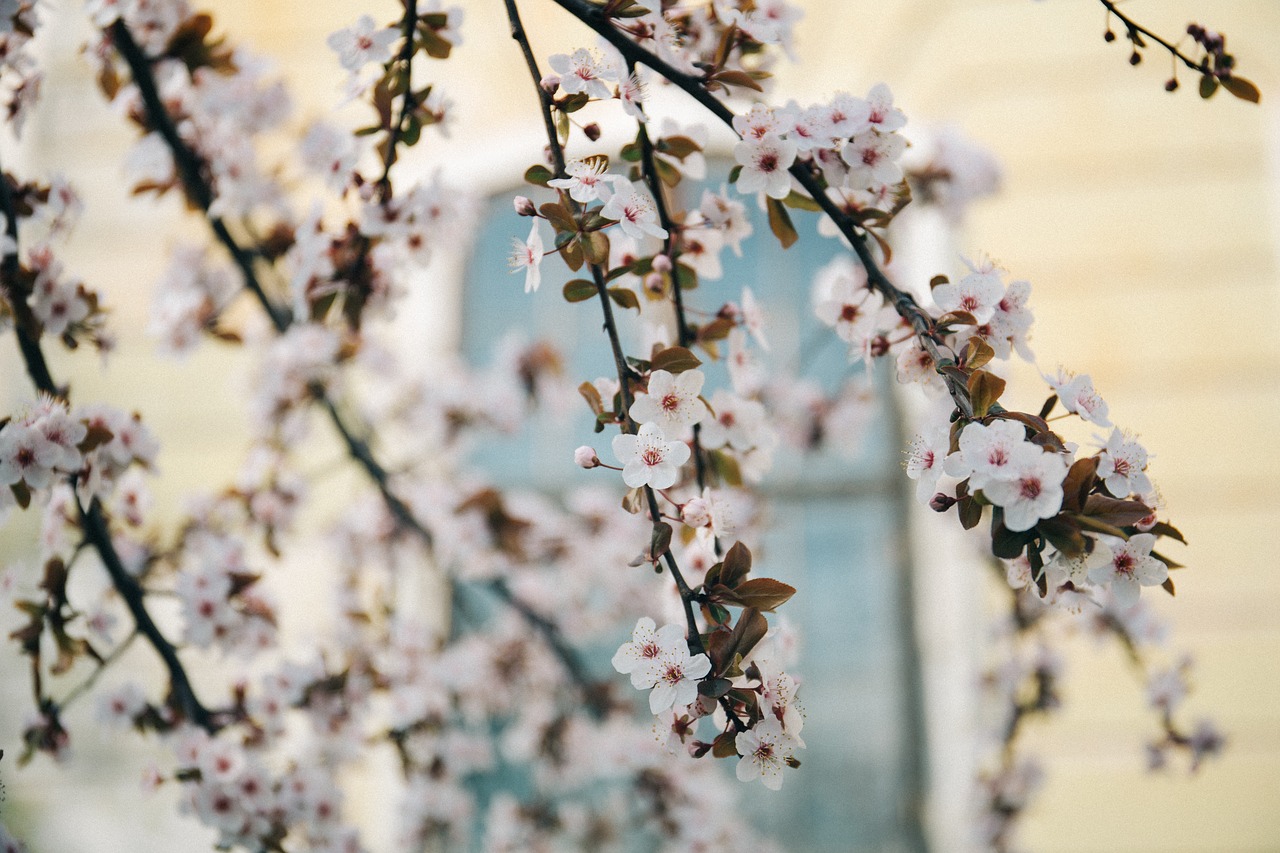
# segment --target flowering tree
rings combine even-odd
[[[80,210],[67,184],[4,172],[0,328],[17,342],[31,385],[30,403],[0,423],[0,511],[40,513],[39,571],[8,571],[4,587],[24,618],[12,639],[29,661],[32,709],[22,760],[66,750],[65,708],[82,697],[97,702],[103,723],[164,741],[173,756],[149,781],[180,788],[184,810],[216,831],[218,845],[253,850],[365,850],[343,811],[344,771],[366,748],[393,752],[401,767],[403,849],[610,847],[644,835],[666,850],[725,849],[758,836],[732,804],[734,776],[777,790],[802,761],[804,719],[788,634],[775,615],[797,591],[754,565],[761,525],[743,507],[789,432],[808,450],[846,437],[863,398],[840,393],[813,406],[803,429],[781,429],[789,405],[764,365],[769,319],[749,288],[729,300],[705,296],[698,283],[720,279],[722,252],[749,253],[761,239],[804,251],[794,218],[812,216],[846,251],[814,281],[812,312],[856,361],[922,388],[939,411],[912,442],[905,465],[919,501],[969,530],[1009,576],[1008,660],[993,670],[1002,747],[981,782],[988,794],[981,842],[1004,850],[1036,775],[1013,748],[1023,721],[1056,705],[1053,639],[1067,623],[1117,637],[1145,673],[1149,595],[1174,591],[1169,543],[1183,537],[1163,516],[1142,444],[1116,425],[1088,375],[1055,374],[1035,412],[1006,408],[1001,361],[1030,360],[1030,285],[981,259],[954,281],[942,271],[917,293],[894,271],[892,222],[909,203],[959,211],[992,188],[986,156],[954,140],[913,161],[889,85],[811,105],[769,102],[769,69],[790,47],[796,13],[782,0],[678,4],[661,0],[556,0],[599,38],[542,58],[531,49],[516,0],[504,0],[512,36],[528,67],[528,105],[546,125],[546,151],[533,155],[514,209],[531,224],[509,259],[532,299],[555,299],[541,265],[556,254],[575,277],[557,282],[568,311],[597,311],[613,364],[564,364],[547,344],[524,345],[491,370],[401,368],[377,342],[378,324],[394,307],[409,269],[421,264],[469,212],[443,176],[405,186],[395,165],[450,117],[449,102],[430,82],[431,66],[462,47],[462,10],[402,0],[403,15],[387,26],[365,15],[327,41],[371,119],[352,134],[317,123],[285,162],[267,165],[255,145],[282,122],[287,96],[253,58],[214,34],[214,22],[181,0],[88,0],[87,11],[102,35],[90,48],[102,92],[139,131],[127,168],[136,191],[180,194],[208,228],[210,245],[181,247],[155,292],[153,330],[163,351],[179,356],[211,340],[255,351],[254,446],[225,489],[194,501],[181,524],[165,530],[151,522],[148,481],[161,445],[142,415],[83,400],[49,371],[48,348],[113,345],[105,298],[65,270],[56,249]],[[310,498],[295,447],[322,420],[368,482],[328,531],[339,605],[327,644],[303,659],[283,652],[264,576],[310,535],[297,521]],[[502,489],[468,465],[466,449],[542,406],[565,376],[577,387],[594,440],[563,463],[594,471],[605,488],[560,502]],[[1198,75],[1200,94],[1259,99],[1214,31],[1188,26],[1189,49],[1163,39],[1103,1],[1138,62],[1153,43]],[[679,192],[708,170],[702,130],[656,121],[649,94],[659,85],[675,87],[737,135],[732,167],[694,203]],[[41,22],[33,2],[0,3],[9,120],[17,133],[39,92],[40,71],[26,47]],[[1152,764],[1185,750],[1193,767],[1222,744],[1211,724],[1185,729],[1174,714],[1186,687],[1184,667],[1146,672],[1161,724]],[[110,690],[95,684],[133,642],[149,645],[165,674],[162,691],[133,678]],[[528,773],[530,795],[477,798],[471,779],[500,757]],[[403,599],[407,581],[426,572],[446,578],[445,620]],[[233,663],[229,680],[196,679],[189,662],[194,649],[214,649]],[[618,100],[633,141],[602,151],[599,122]],[[617,634],[634,625],[606,674],[582,650]],[[110,580],[100,601],[75,600],[69,578],[94,571]],[[630,352],[623,327],[639,317],[664,321]],[[302,172],[328,195],[314,206],[290,194]],[[724,361],[729,382],[710,388],[706,364]],[[772,235],[754,233],[748,205],[763,209]],[[161,600],[177,602],[176,620],[156,614]],[[645,714],[621,678],[648,695]]]

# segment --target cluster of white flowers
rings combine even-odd
[[[802,108],[794,101],[779,109],[757,104],[733,120],[734,129],[742,139],[735,145],[734,155],[740,169],[736,187],[743,193],[763,193],[774,199],[786,199],[793,190],[789,169],[799,160],[810,160],[820,167],[832,191],[875,194],[900,183],[904,175],[900,160],[907,146],[904,136],[896,132],[907,123],[904,114],[893,106],[892,95],[885,84],[877,84],[864,99],[840,92],[830,102]]]

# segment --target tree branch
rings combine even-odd
[[[124,22],[119,20],[109,27],[112,38],[129,68],[142,96],[147,119],[161,134],[170,149],[188,197],[199,207],[218,240],[236,262],[246,288],[252,293],[279,333],[287,332],[295,318],[274,304],[262,286],[254,266],[253,254],[243,248],[227,228],[222,219],[209,213],[214,193],[203,160],[179,135],[171,115],[159,97],[150,61],[142,52]],[[374,484],[397,523],[415,535],[430,552],[433,546],[433,535],[391,487],[389,474],[374,454],[368,442],[360,438],[342,416],[334,400],[319,386],[311,388],[312,397],[321,405],[348,452]],[[587,669],[568,645],[558,627],[523,602],[519,602],[509,589],[498,589],[494,581],[487,585],[505,602],[511,605],[544,639],[573,678],[585,692],[590,693],[593,683],[587,675]],[[409,6],[416,8],[413,0],[409,0]]]

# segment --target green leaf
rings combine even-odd
[[[682,161],[692,154],[702,152],[702,147],[692,139],[686,136],[676,135],[660,139],[656,146],[657,150],[674,157]]]
[[[1255,84],[1244,78],[1232,75],[1220,79],[1220,85],[1237,98],[1256,104],[1260,102],[1260,92]]]
[[[610,251],[609,239],[606,234],[601,231],[593,231],[583,235],[581,242],[583,246],[584,254],[588,262],[595,265],[603,265],[608,263]]]
[[[725,695],[732,688],[732,683],[729,679],[720,677],[714,678],[706,678],[698,684],[698,690],[699,694],[711,698],[718,698]]]
[[[571,271],[577,272],[584,265],[584,255],[580,242],[575,239],[570,241],[560,249],[560,253],[565,262],[569,267]]]
[[[1204,99],[1209,99],[1216,93],[1219,87],[1218,80],[1210,74],[1206,74],[1201,77],[1199,85],[1199,94]]]
[[[964,350],[963,357],[963,364],[970,369],[978,369],[990,362],[995,356],[994,349],[983,339],[975,336],[970,338]]]
[[[671,373],[676,374],[699,367],[703,362],[687,348],[677,346],[664,349],[655,354],[651,360],[651,367],[655,370],[665,370]]]
[[[786,207],[814,212],[821,212],[822,208],[819,204],[808,196],[793,190],[782,202]]]
[[[732,487],[741,486],[743,482],[740,467],[735,457],[721,450],[710,450],[707,454],[712,469],[721,484]]]
[[[669,551],[673,532],[671,526],[665,522],[655,524],[651,535],[650,552],[651,559],[656,560],[660,558]]]
[[[558,232],[574,233],[578,232],[578,224],[564,205],[554,202],[549,202],[539,206],[539,211]]]
[[[699,283],[697,272],[692,268],[682,263],[677,263],[674,272],[674,279],[676,284],[682,291],[686,291],[696,289]]]
[[[577,111],[586,106],[590,99],[589,95],[584,92],[579,92],[568,96],[556,102],[556,107],[564,114],[572,113]]]
[[[547,187],[549,180],[554,179],[554,174],[546,166],[540,165],[535,165],[527,169],[524,175],[524,180],[529,183],[538,186]]]
[[[624,309],[631,309],[640,310],[640,304],[635,292],[628,288],[620,286],[608,288],[609,295],[614,302]]]
[[[798,240],[798,235],[784,205],[776,199],[767,196],[768,221],[772,232],[779,240],[784,249],[788,248]]]
[[[564,285],[563,292],[564,298],[570,303],[586,301],[596,296],[598,292],[595,283],[585,279],[574,279],[569,281]]]

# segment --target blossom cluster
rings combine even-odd
[[[453,105],[422,71],[461,45],[462,9],[408,1],[390,26],[364,15],[326,41],[368,123],[353,134],[316,122],[285,162],[262,159],[257,141],[285,127],[290,101],[267,62],[212,36],[214,22],[182,0],[89,0],[99,87],[140,134],[125,163],[129,186],[138,193],[182,194],[219,247],[181,246],[155,288],[150,330],[163,354],[185,355],[206,339],[246,348],[255,360],[247,404],[255,445],[222,490],[190,498],[175,525],[156,521],[147,478],[160,448],[140,415],[78,402],[52,378],[42,352],[55,341],[112,348],[99,296],[65,271],[51,247],[74,223],[80,202],[63,180],[24,184],[6,173],[0,331],[16,335],[39,398],[0,423],[0,515],[19,505],[41,513],[40,572],[6,570],[0,589],[25,621],[11,634],[33,663],[33,716],[24,733],[25,755],[66,756],[72,737],[61,714],[81,694],[94,692],[101,722],[160,740],[170,757],[143,781],[180,788],[180,808],[216,833],[219,847],[362,852],[365,842],[345,804],[345,775],[373,748],[391,753],[404,774],[396,840],[404,850],[478,845],[488,850],[578,849],[639,833],[661,850],[769,848],[732,807],[733,789],[705,756],[734,760],[736,779],[777,789],[805,746],[791,631],[777,612],[797,590],[752,568],[762,514],[749,486],[765,477],[778,444],[852,443],[876,417],[869,368],[877,358],[895,357],[899,378],[950,396],[952,425],[921,436],[906,466],[922,500],[975,528],[990,505],[992,553],[1005,559],[1021,606],[1056,608],[1137,634],[1140,585],[1172,585],[1158,539],[1182,537],[1161,520],[1143,446],[1121,429],[1077,445],[1048,427],[1054,406],[1104,429],[1110,412],[1086,375],[1050,378],[1054,395],[1038,415],[1005,410],[991,360],[1030,358],[1028,288],[983,262],[957,283],[935,278],[930,310],[888,280],[887,225],[916,192],[952,213],[993,186],[989,162],[955,141],[913,167],[888,86],[807,106],[757,104],[732,117],[737,168],[683,211],[672,188],[707,177],[707,128],[665,120],[646,101],[655,74],[701,98],[736,89],[763,93],[778,50],[789,51],[797,12],[782,0],[698,3],[615,0],[584,13],[605,44],[550,56],[547,76],[528,63],[549,130],[548,157],[524,176],[544,203],[520,195],[513,207],[533,224],[511,259],[530,293],[542,284],[542,258],[555,252],[579,277],[562,285],[565,299],[599,311],[615,357],[614,375],[585,381],[545,343],[506,340],[486,371],[442,359],[417,372],[380,347],[371,321],[391,316],[406,277],[464,230],[471,206],[440,176],[406,185],[395,164],[430,131],[448,134]],[[830,395],[810,383],[769,375],[766,314],[748,287],[697,309],[686,302],[699,282],[723,279],[722,252],[741,254],[753,231],[741,195],[755,195],[784,247],[798,238],[789,211],[823,211],[821,231],[856,251],[825,268],[813,288],[813,313],[869,369]],[[576,385],[598,434],[610,429],[611,465],[584,445],[576,464],[618,472],[564,498],[500,487],[468,462],[468,451],[571,399]],[[304,437],[323,418],[366,483],[319,533]],[[0,64],[15,128],[40,87],[25,43],[39,23],[34,3],[0,3]],[[287,648],[278,621],[292,601],[288,554],[305,550],[309,585],[323,564],[333,575],[323,632],[300,648]],[[1209,725],[1187,734],[1170,722],[1185,687],[1180,669],[1153,675],[1150,700],[1167,722],[1151,760],[1184,746],[1197,762],[1222,746]],[[570,139],[600,140],[588,113],[615,99],[636,125],[636,138],[617,151],[569,156]],[[611,663],[648,697],[649,718],[595,672],[580,650],[609,644],[640,613],[634,629]],[[1007,674],[1006,699],[1037,680],[1036,706],[1053,704],[1054,656],[1047,651]],[[166,673],[165,690],[116,676],[131,642],[148,644]],[[1008,766],[990,784],[1006,816],[1025,804],[1035,773]],[[429,620],[409,600],[426,574],[447,585],[446,620]],[[630,313],[673,321],[643,328],[640,347],[625,353],[619,325]],[[531,793],[487,795],[522,767]],[[709,389],[704,362],[723,360],[729,382]],[[102,566],[98,594],[67,582],[90,574]],[[152,618],[158,598],[173,600],[178,620]],[[88,678],[66,693],[49,686],[87,668]],[[231,679],[193,670],[230,659]]]

